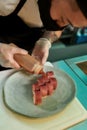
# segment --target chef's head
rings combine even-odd
[[[54,1],[50,4],[52,5],[50,10],[50,14],[52,19],[55,20],[58,25],[58,26],[62,27],[67,25],[70,24],[76,27],[80,27],[87,26],[87,0],[52,0]]]

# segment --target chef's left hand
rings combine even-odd
[[[43,65],[47,60],[49,54],[49,50],[51,46],[51,44],[49,40],[45,38],[40,38],[36,43],[32,53],[32,57],[33,56],[39,61],[41,61],[39,62]]]

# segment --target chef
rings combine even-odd
[[[49,49],[51,48],[51,44],[60,37],[64,29],[69,25],[71,25],[77,27],[82,27],[87,26],[87,7],[86,9],[87,2],[86,0],[82,1],[83,0],[4,0],[6,1],[0,0],[0,65],[4,67],[16,68],[20,68],[20,66],[14,59],[14,54],[18,53],[26,55],[28,51],[32,53],[30,54],[35,57],[37,59],[43,64],[45,63],[48,57],[49,53]]]

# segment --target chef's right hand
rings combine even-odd
[[[19,69],[20,67],[20,65],[16,62],[14,58],[14,54],[21,54],[26,55],[28,52],[25,50],[20,48],[13,44],[8,44],[0,43],[0,65],[7,68],[12,68]]]

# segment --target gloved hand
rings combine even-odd
[[[33,56],[39,61],[40,61],[41,64],[44,64],[46,61],[48,57],[49,53],[49,49],[51,48],[51,44],[49,40],[45,38],[40,38],[36,43],[32,53],[32,57]]]
[[[14,68],[19,69],[20,67],[20,66],[14,59],[14,54],[18,53],[21,54],[25,54],[29,53],[25,50],[20,48],[13,44],[5,44],[1,43],[0,46],[0,65],[7,68]]]

